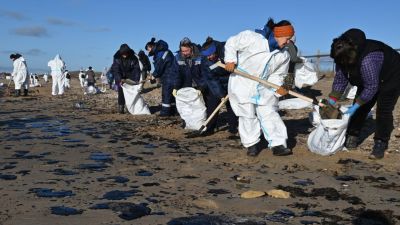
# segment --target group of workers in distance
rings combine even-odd
[[[154,70],[151,74],[151,62],[142,50],[138,55],[126,44],[122,44],[115,54],[110,71],[114,77],[117,88],[119,113],[124,113],[125,102],[122,84],[128,81],[138,83],[145,78],[153,82],[159,77],[162,85],[162,98],[160,116],[173,116],[176,112],[175,101],[172,90],[184,87],[193,87],[201,91],[207,108],[207,117],[211,114],[225,96],[230,96],[226,105],[229,131],[234,134],[239,132],[241,143],[247,150],[247,155],[255,157],[262,151],[260,142],[262,134],[274,156],[284,156],[292,154],[292,150],[287,147],[287,129],[278,112],[278,102],[280,97],[288,94],[288,85],[284,84],[287,75],[293,73],[293,64],[300,62],[294,42],[295,29],[287,19],[276,23],[270,18],[263,29],[247,30],[230,37],[226,42],[214,40],[209,36],[202,45],[195,44],[186,36],[180,43],[178,52],[175,56],[165,41],[152,38],[145,46],[148,56],[153,57]],[[400,54],[389,46],[379,41],[367,39],[364,32],[359,29],[351,28],[332,41],[330,55],[337,66],[331,94],[327,97],[329,104],[335,105],[349,83],[358,87],[356,97],[352,105],[345,113],[351,116],[345,143],[346,149],[355,149],[359,144],[360,131],[369,112],[376,102],[376,129],[373,148],[369,158],[376,159],[383,158],[393,129],[393,111],[400,93]],[[253,80],[235,74],[235,70],[239,70],[281,86],[277,89],[265,86]],[[216,128],[217,116],[207,126],[206,135],[213,134]],[[25,83],[13,71],[16,88],[25,87]],[[24,59],[13,55],[14,67],[23,65]],[[225,69],[220,67],[212,68],[209,67],[219,61],[225,64]]]

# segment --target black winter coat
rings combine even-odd
[[[116,84],[120,83],[122,79],[129,79],[133,81],[139,82],[141,73],[139,62],[138,58],[133,50],[131,50],[127,58],[123,58],[118,51],[115,53],[113,63],[111,68],[111,72],[114,76]]]
[[[224,50],[225,42],[213,41],[217,48],[216,52],[219,58],[215,61],[211,61],[207,59],[208,58],[203,56],[201,64],[201,72],[204,82],[207,86],[207,90],[211,92],[215,97],[220,98],[225,97],[227,93],[227,89],[229,78],[230,73],[224,69],[220,67],[214,68],[212,71],[209,67],[218,61],[224,62]]]

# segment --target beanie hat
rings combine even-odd
[[[282,26],[276,26],[273,28],[274,36],[277,37],[289,37],[293,36],[295,32],[293,26],[291,25],[286,25]]]

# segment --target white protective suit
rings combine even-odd
[[[43,78],[46,84],[48,81],[48,75],[46,72],[43,76]]]
[[[68,89],[70,88],[70,79],[67,79],[66,77],[69,72],[67,70],[66,73],[65,71],[63,75],[64,79],[64,87]]]
[[[83,88],[85,85],[85,79],[86,75],[84,71],[82,70],[81,69],[79,74],[78,74],[81,87]]]
[[[13,61],[13,70],[12,75],[16,90],[21,90],[21,88],[28,90],[29,84],[29,78],[27,65],[25,60],[21,55],[19,58]]]
[[[239,118],[239,132],[242,143],[244,147],[250,147],[260,141],[261,129],[270,147],[282,145],[286,147],[287,133],[286,128],[278,113],[278,95],[275,93],[276,89],[267,87],[257,82],[233,73],[229,78],[228,89],[228,93],[232,109]],[[287,51],[283,51],[276,50],[270,53],[268,40],[260,34],[248,30],[231,37],[227,41],[225,47],[225,62],[234,62],[238,69],[278,85],[282,85],[288,69],[290,57]]]
[[[64,62],[59,55],[60,54],[57,54],[54,59],[49,61],[48,64],[48,65],[51,69],[52,81],[52,95],[62,95],[64,92],[64,76],[63,72],[65,68],[65,64]]]
[[[30,87],[33,87],[34,85],[34,74],[32,73],[31,72],[29,77],[30,81]]]

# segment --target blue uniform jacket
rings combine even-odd
[[[168,48],[168,44],[164,41],[163,40],[159,40],[156,44],[153,59],[154,67],[153,76],[157,78],[161,78],[162,84],[165,85],[171,86],[174,88],[178,88],[180,81],[178,75],[178,67],[173,54]]]
[[[225,42],[214,41],[217,49],[216,52],[218,56],[218,60],[212,61],[208,60],[207,57],[202,56],[201,69],[201,73],[204,81],[207,87],[207,89],[210,93],[218,98],[224,98],[227,94],[227,90],[229,78],[230,73],[224,69],[220,67],[214,68],[212,71],[209,67],[218,61],[224,62],[224,48]]]
[[[200,54],[199,49],[194,43],[192,47],[193,56],[189,58],[184,58],[178,50],[178,52],[175,56],[177,64],[178,64],[179,78],[181,82],[180,84],[180,88],[187,87],[191,87],[193,86],[193,82],[201,89],[205,87],[205,83],[201,75],[201,61],[202,59]]]

